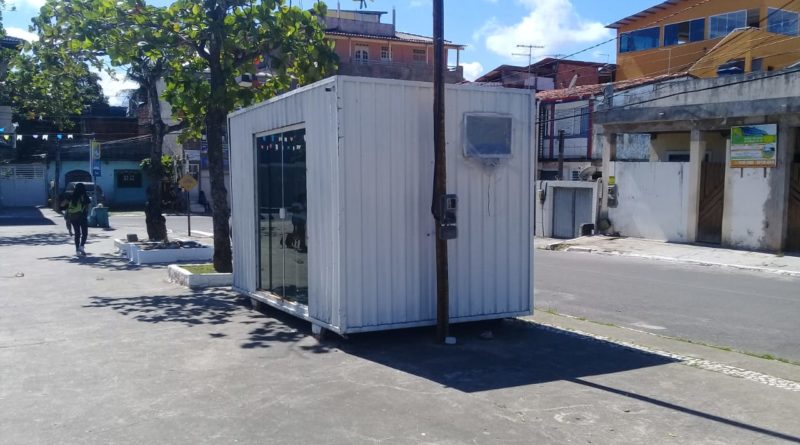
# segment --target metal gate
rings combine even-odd
[[[554,187],[553,218],[553,238],[570,239],[580,236],[580,225],[593,223],[592,218],[593,190],[585,188],[568,188]]]
[[[795,252],[800,250],[800,163],[794,163],[792,169],[789,202],[789,212],[788,235],[786,245],[786,250]]]
[[[719,163],[703,162],[702,167],[701,176],[699,210],[697,240],[699,242],[717,244],[721,244],[724,198],[725,174],[726,167],[724,163]]]
[[[0,206],[7,207],[20,207],[46,205],[47,201],[47,191],[45,175],[45,166],[37,164],[26,164],[22,165],[12,165],[0,166]]]

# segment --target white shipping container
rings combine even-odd
[[[436,324],[435,257],[435,224],[430,210],[433,178],[433,87],[428,83],[336,76],[229,115],[233,220],[234,288],[242,293],[340,334]],[[455,85],[446,87],[447,189],[458,196],[458,238],[449,242],[450,320],[456,322],[501,318],[531,314],[533,301],[532,200],[531,191],[535,159],[532,147],[530,91]]]

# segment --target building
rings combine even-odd
[[[330,9],[324,20],[325,36],[335,43],[335,51],[339,58],[338,74],[343,75],[423,81],[432,82],[434,57],[433,38],[396,31],[396,13],[392,11],[392,23],[381,23],[382,17],[387,12],[375,11]],[[444,80],[449,83],[457,83],[463,81],[463,69],[460,65],[460,52],[465,47],[445,40],[445,63],[447,65],[451,51],[455,53],[455,65],[449,66]]]
[[[538,180],[563,180],[582,181],[600,177],[602,172],[601,153],[595,149],[593,113],[598,103],[602,102],[604,92],[609,89],[617,92],[637,87],[684,78],[686,73],[650,77],[612,83],[578,86],[569,88],[537,92],[537,124]],[[620,141],[622,151],[642,152],[641,144],[649,142],[639,135],[630,135]],[[563,131],[563,155],[561,155],[561,131]]]
[[[617,63],[617,80],[625,80],[688,71],[697,76],[714,77],[718,74],[779,70],[792,64],[791,55],[797,48],[796,38],[800,32],[800,2],[787,2],[783,0],[712,0],[701,2],[694,0],[668,0],[638,13],[622,19],[608,26],[618,32]],[[744,30],[748,28],[754,28],[756,32]]]
[[[493,84],[509,88],[535,88],[539,91],[608,83],[615,81],[615,65],[611,64],[550,58],[545,58],[529,66],[522,66],[502,65],[492,70],[475,80],[476,83]]]
[[[622,235],[677,242],[700,242],[741,249],[779,252],[800,250],[800,91],[800,69],[794,68],[767,73],[752,73],[712,78],[664,82],[605,95],[593,114],[594,130],[603,159],[604,182],[609,186],[603,196],[599,228]],[[620,152],[619,138],[631,134],[646,135],[648,149],[644,156]]]

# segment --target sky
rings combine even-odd
[[[516,45],[534,45],[545,47],[533,50],[533,62],[545,56],[563,56],[572,54],[613,38],[614,34],[606,25],[659,3],[660,0],[445,0],[445,36],[447,40],[467,46],[460,56],[466,79],[471,80],[502,64],[528,65],[528,49]],[[397,10],[397,31],[431,36],[432,32],[432,0],[375,0],[367,2],[370,10],[391,12],[393,7]],[[31,20],[45,0],[6,0],[17,9],[4,13],[4,25],[9,35],[28,39],[35,37],[27,31]],[[136,87],[135,83],[128,81],[121,75],[114,79],[103,72],[101,83],[112,104],[118,104],[122,101],[121,91]],[[613,41],[571,57],[579,60],[615,62],[615,46]],[[339,0],[342,9],[358,9],[359,0]],[[291,0],[295,5],[310,7],[314,0]],[[150,0],[153,5],[168,5],[170,0]],[[337,0],[328,0],[328,8],[336,8]],[[384,22],[391,22],[391,13],[384,16]]]

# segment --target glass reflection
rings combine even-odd
[[[282,298],[306,305],[308,301],[308,274],[306,168],[306,156],[305,129],[257,137],[256,144],[258,167],[258,189],[260,244],[259,248],[260,262],[260,289],[268,291]]]

